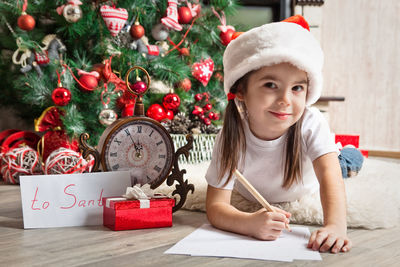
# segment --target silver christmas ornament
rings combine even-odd
[[[100,113],[98,118],[100,123],[105,126],[111,125],[114,121],[116,121],[118,117],[117,113],[113,110],[112,109],[104,108]]]
[[[81,8],[77,5],[71,4],[69,4],[65,6],[63,10],[63,15],[67,22],[72,23],[76,22],[82,18],[82,12]]]

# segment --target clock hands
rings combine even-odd
[[[140,159],[142,157],[142,153],[141,151],[143,150],[143,146],[140,144],[139,139],[138,137],[138,141],[137,143],[135,142],[134,141],[132,137],[133,136],[130,136],[131,140],[134,145],[135,151],[136,151],[135,155],[137,159],[138,158]]]

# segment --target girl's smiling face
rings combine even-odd
[[[247,89],[238,88],[237,97],[239,101],[244,101],[247,111],[249,125],[250,129],[255,136],[264,140],[273,140],[281,136],[293,125],[300,119],[305,109],[308,81],[306,72],[303,71],[288,63],[281,63],[274,65],[264,67],[251,73],[247,80]]]

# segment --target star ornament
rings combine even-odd
[[[214,63],[212,59],[208,57],[208,59],[197,62],[192,65],[192,74],[194,78],[195,78],[203,84],[203,86],[207,86],[208,83],[213,73],[214,69]]]

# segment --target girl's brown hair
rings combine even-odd
[[[221,136],[219,151],[220,158],[219,159],[220,164],[219,169],[219,181],[227,172],[229,175],[225,185],[231,180],[234,171],[238,166],[239,158],[240,154],[243,158],[246,153],[239,153],[246,150],[246,140],[244,132],[243,123],[236,104],[233,99],[228,101],[224,116],[224,121]],[[301,130],[304,113],[299,120],[289,128],[285,148],[284,175],[284,180],[282,187],[286,189],[290,188],[295,183],[301,183],[302,160],[302,145]],[[247,89],[247,81],[252,72],[249,72],[241,78],[231,87],[230,92],[235,94],[241,89],[244,94]]]

